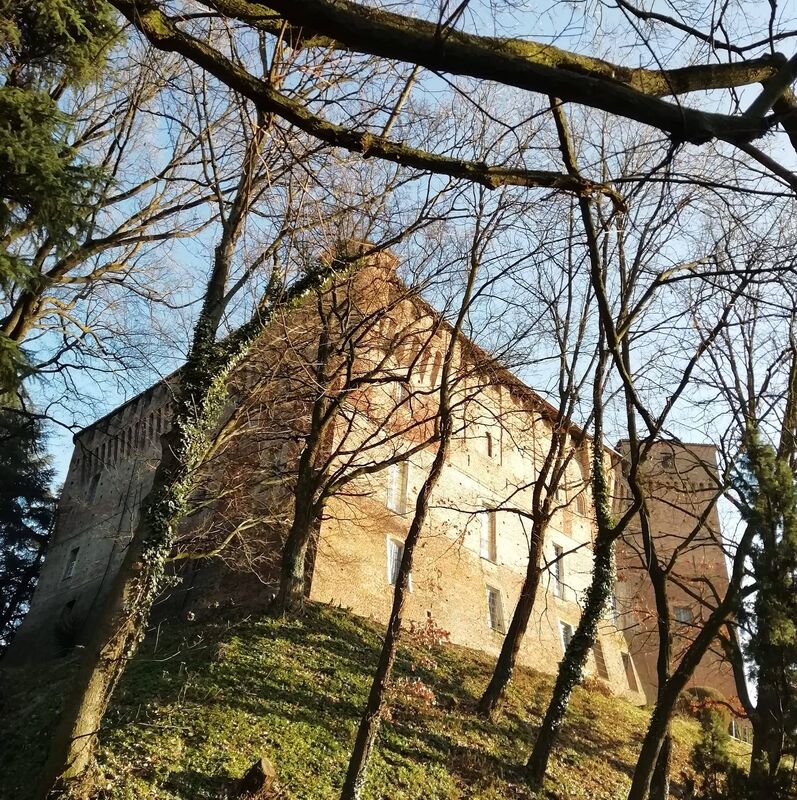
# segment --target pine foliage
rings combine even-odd
[[[69,142],[70,118],[59,109],[58,101],[67,90],[84,84],[100,73],[106,52],[115,35],[114,18],[109,6],[101,0],[0,0],[0,298],[33,279],[27,263],[15,252],[15,241],[22,236],[35,236],[58,247],[74,240],[90,208],[98,169],[84,162]],[[23,366],[18,348],[8,339],[0,339],[0,387],[8,389],[18,382]]]
[[[50,489],[53,473],[43,452],[43,439],[41,425],[35,418],[13,409],[4,409],[0,414],[0,654],[7,647],[29,604],[35,585],[53,518],[55,502]]]

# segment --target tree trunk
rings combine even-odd
[[[511,680],[520,650],[534,605],[541,575],[540,563],[542,540],[542,532],[535,529],[532,534],[527,571],[519,598],[490,681],[481,697],[477,707],[479,714],[492,719],[502,703],[507,687]]]
[[[648,798],[652,779],[659,755],[669,731],[669,724],[678,698],[729,615],[736,609],[744,559],[749,546],[750,534],[746,533],[736,553],[738,562],[734,575],[725,598],[710,616],[666,683],[659,687],[657,700],[636,765],[629,794],[627,800],[644,800]]]
[[[404,550],[397,578],[390,617],[377,668],[358,730],[340,800],[359,800],[364,782],[368,763],[379,731],[384,696],[389,685],[395,660],[414,553],[419,538],[428,513],[429,499],[443,469],[450,437],[451,421],[442,426],[441,439],[432,465],[416,501],[416,510],[404,544]]]
[[[276,614],[297,614],[303,610],[306,590],[306,565],[309,545],[313,536],[318,530],[318,518],[313,509],[312,498],[305,492],[297,492],[293,522],[282,549],[280,572],[280,586],[272,608]]]
[[[755,796],[765,797],[774,796],[777,790],[776,780],[783,753],[785,734],[785,726],[774,677],[770,674],[759,675],[757,683],[758,693],[757,713],[753,728],[752,754],[750,772],[750,784]]]
[[[650,791],[650,800],[668,800],[669,796],[670,780],[669,776],[672,746],[672,738],[668,730],[658,756],[651,782]]]
[[[219,398],[213,398],[208,418],[203,417],[205,405],[233,355],[241,355],[251,339],[267,322],[273,307],[262,307],[253,321],[226,343],[228,360],[223,363],[214,358],[215,331],[212,322],[220,318],[217,309],[207,307],[207,297],[219,298],[221,282],[214,272],[209,282],[205,305],[196,326],[194,341],[187,363],[180,375],[180,387],[172,431],[162,438],[162,456],[154,475],[152,487],[142,505],[144,511],[108,595],[105,607],[75,679],[75,683],[54,733],[47,762],[42,774],[38,796],[44,798],[63,795],[68,791],[79,796],[86,772],[92,757],[101,720],[117,682],[143,635],[148,616],[159,589],[165,565],[174,541],[174,532],[190,486],[185,485],[193,467],[188,463],[186,430],[194,429],[192,436],[212,436],[217,421],[214,416],[223,405]],[[325,268],[299,280],[274,302],[288,307],[331,276],[331,269]]]
[[[156,472],[153,484],[144,507],[148,509],[135,531],[119,570],[111,585],[104,611],[91,638],[51,740],[49,755],[41,776],[38,796],[44,798],[69,794],[79,797],[85,795],[85,777],[90,766],[100,725],[112,693],[127,663],[141,639],[151,606],[157,592],[173,539],[171,526],[167,525],[159,529],[150,523],[174,475],[175,463],[171,447],[165,443],[171,436],[164,438],[164,456]]]
[[[596,541],[593,566],[593,578],[587,593],[585,605],[579,624],[560,665],[552,697],[549,703],[544,720],[536,738],[534,747],[526,765],[527,780],[533,788],[542,787],[550,755],[562,725],[572,690],[580,683],[589,652],[596,640],[598,626],[612,591],[614,576],[614,536],[603,536]]]

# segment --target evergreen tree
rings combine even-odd
[[[20,409],[6,408],[0,411],[0,654],[4,651],[26,611],[35,586],[52,523],[54,511],[54,500],[50,489],[53,473],[43,452],[43,434],[40,422]]]
[[[694,800],[729,800],[742,797],[745,773],[735,761],[730,751],[730,737],[726,728],[726,721],[718,711],[708,706],[700,712],[701,734],[690,755],[690,762],[695,775],[687,781],[688,796]]]
[[[752,718],[754,733],[750,783],[750,797],[780,797],[785,779],[781,766],[790,739],[794,740],[794,727],[797,714],[797,490],[793,468],[788,457],[752,436],[738,481],[746,506],[744,514],[755,527],[758,537],[750,560],[756,591],[753,601],[742,611],[740,618],[749,632],[746,649],[757,691],[756,713]]]
[[[12,279],[18,287],[31,279],[25,262],[15,252],[14,242],[23,235],[33,235],[56,245],[73,240],[91,204],[92,188],[99,171],[80,160],[69,142],[70,118],[59,110],[58,101],[68,87],[79,86],[98,74],[103,62],[103,56],[114,36],[114,18],[104,0],[0,0],[0,298],[7,296]],[[23,367],[17,348],[6,338],[0,338],[0,391],[16,384]]]

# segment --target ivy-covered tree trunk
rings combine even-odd
[[[91,777],[89,773],[100,725],[117,682],[143,634],[144,626],[159,585],[164,565],[172,544],[171,525],[160,523],[154,512],[150,513],[135,532],[109,592],[103,614],[96,627],[74,680],[75,686],[69,695],[51,739],[49,756],[42,773],[39,796],[45,798],[62,795],[80,797],[88,794]],[[171,467],[163,465],[156,474],[156,487],[165,498]]]
[[[532,787],[540,787],[544,779],[550,755],[559,734],[573,689],[581,682],[589,653],[596,641],[598,626],[606,608],[613,588],[615,572],[614,551],[614,536],[607,532],[597,538],[594,549],[593,578],[589,588],[579,624],[560,665],[553,693],[531,754],[526,765],[527,780]]]
[[[276,304],[285,305],[301,298],[332,272],[327,266],[302,278],[283,295],[277,295],[275,286],[269,283],[262,304],[252,319],[223,343],[216,342],[220,323],[228,301],[226,294],[234,250],[244,227],[266,130],[262,116],[245,152],[238,184],[217,245],[186,363],[181,371],[170,432],[161,439],[161,457],[154,474],[151,487],[141,506],[142,513],[108,594],[50,742],[48,758],[40,779],[38,797],[70,796],[83,797],[90,791],[90,770],[100,725],[118,680],[143,637],[151,607],[161,588],[165,565],[175,540],[175,531],[185,512],[192,487],[193,475],[211,441],[227,401],[227,378],[257,333],[266,325]]]
[[[535,521],[531,534],[528,565],[520,595],[491,678],[478,704],[479,713],[491,719],[498,711],[505,695],[506,689],[512,678],[521,646],[526,633],[541,578],[540,562],[544,535],[544,525]]]
[[[191,354],[181,376],[181,383],[172,431],[162,441],[162,457],[154,476],[152,487],[142,506],[145,510],[109,592],[103,614],[98,622],[51,741],[50,753],[41,778],[39,797],[85,796],[90,782],[88,774],[101,721],[115,687],[143,635],[150,610],[160,588],[166,562],[174,543],[176,528],[184,512],[195,469],[209,445],[226,402],[226,386],[228,375],[246,352],[253,337],[266,324],[275,305],[286,307],[303,298],[334,274],[333,266],[325,266],[301,279],[278,300],[261,308],[253,321],[222,345],[216,346],[214,326],[208,321],[221,316],[203,311],[197,327]],[[209,295],[218,298],[215,288]]]

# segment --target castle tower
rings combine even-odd
[[[723,538],[716,502],[721,488],[716,461],[716,449],[711,445],[663,441],[655,444],[642,468],[642,482],[648,501],[649,523],[658,562],[669,570],[667,583],[672,639],[672,664],[677,663],[716,603],[715,596],[723,597],[728,587],[726,559],[727,543]],[[645,566],[647,562],[640,524],[637,518],[619,544],[617,554],[618,577],[616,599],[619,624],[626,637],[649,703],[655,703],[657,686],[658,618],[652,582]],[[725,660],[720,643],[716,642],[697,667],[689,685],[693,687],[711,687],[729,699],[737,695],[731,665]],[[622,481],[618,503],[618,511],[629,503],[629,487]],[[628,441],[620,441],[617,449],[626,457],[629,449]]]

